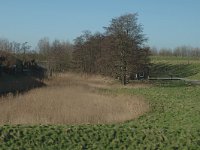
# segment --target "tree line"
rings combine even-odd
[[[136,73],[143,72],[148,66],[149,62],[150,48],[145,45],[147,40],[146,36],[143,33],[143,29],[142,25],[138,23],[138,15],[135,13],[131,14],[126,14],[112,19],[108,27],[104,27],[104,32],[91,33],[90,31],[84,31],[80,36],[75,39],[73,44],[63,41],[55,40],[51,43],[48,38],[42,38],[38,43],[37,50],[31,50],[31,46],[26,42],[21,44],[16,42],[10,42],[4,39],[0,39],[0,51],[5,51],[13,54],[17,58],[23,62],[29,59],[35,59],[38,61],[49,62],[57,66],[59,71],[66,70],[70,70],[78,72],[97,74],[105,75],[115,77],[121,79],[122,83],[126,84],[128,76],[134,78]]]
[[[186,46],[180,46],[172,49],[166,48],[157,49],[156,47],[152,47],[150,50],[152,55],[159,56],[169,56],[184,57],[200,57],[200,48],[196,47]]]
[[[52,68],[56,71],[69,69],[71,58],[71,54],[73,49],[73,45],[71,43],[63,41],[55,40],[51,43],[48,38],[43,38],[39,40],[37,48],[33,50],[29,44],[28,42],[20,43],[15,42],[11,42],[6,39],[0,39],[0,55],[1,59],[0,64],[7,68],[12,68],[13,66],[17,66],[18,68],[22,68],[33,62],[37,63],[46,62],[50,62],[49,65]]]
[[[143,33],[142,25],[137,23],[138,17],[137,19],[137,14],[128,14],[112,19],[108,27],[104,27],[105,31],[104,33],[97,33],[93,34],[87,30],[80,36],[75,39],[74,48],[72,55],[72,63],[74,70],[79,72],[94,73],[116,77],[117,77],[121,80],[124,85],[127,81],[127,76],[135,76],[136,73],[143,71],[149,62],[149,56],[150,52],[148,47],[144,46],[147,39]]]
[[[136,74],[137,75],[141,73],[148,75],[148,66],[150,61],[149,56],[151,55],[166,56],[189,57],[200,57],[200,48],[196,48],[187,46],[182,46],[171,49],[164,48],[158,49],[154,47],[150,48],[146,45],[147,38],[143,32],[143,28],[141,24],[138,23],[138,15],[135,13],[131,14],[126,14],[112,19],[107,27],[104,27],[104,33],[99,32],[93,33],[87,30],[75,39],[73,43],[65,41],[55,40],[51,42],[47,37],[40,39],[35,50],[32,49],[28,42],[21,43],[15,42],[11,42],[6,39],[0,38],[0,65],[12,70],[14,65],[21,69],[22,71],[25,66],[30,66],[30,64],[38,63],[45,64],[49,70],[59,71],[65,71],[69,70],[71,71],[95,74],[99,74],[119,78],[125,85],[128,77],[134,79]]]
[[[54,71],[65,71],[70,69],[71,65],[70,62],[71,64],[72,57],[71,57],[73,49],[73,44],[70,43],[66,41],[55,40],[52,42],[50,42],[48,38],[43,38],[39,40],[38,45],[38,51],[40,56],[39,57],[40,61],[46,62],[45,61],[49,63],[48,65],[49,69],[54,69]]]

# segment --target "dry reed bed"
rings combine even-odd
[[[1,98],[0,103],[0,124],[67,124],[108,123],[120,122],[132,119],[137,117],[148,111],[149,107],[141,97],[122,95],[104,95],[97,92],[96,88],[104,88],[108,87],[117,86],[111,79],[94,76],[82,76],[71,74],[64,74],[66,75],[61,75],[51,80],[46,82],[48,86],[47,87],[35,89],[25,94],[14,97],[11,95],[7,97]]]

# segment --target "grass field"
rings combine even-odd
[[[149,84],[142,82],[134,82],[130,85],[123,87],[115,82],[110,82],[110,79],[95,78],[89,77],[90,78],[84,76],[81,81],[76,78],[68,83],[64,82],[59,82],[55,80],[50,81],[48,88],[55,86],[60,83],[59,87],[66,84],[80,87],[98,95],[112,97],[112,96],[116,97],[122,95],[128,98],[128,99],[133,96],[133,101],[137,100],[141,100],[150,106],[150,110],[143,115],[134,119],[128,119],[128,121],[118,123],[100,124],[58,125],[43,124],[39,125],[15,125],[11,124],[5,125],[1,125],[0,130],[0,149],[71,149],[131,149],[129,150],[138,149],[145,149],[150,150],[154,149],[191,150],[196,150],[200,149],[200,86],[191,85],[181,81],[154,82]],[[114,113],[116,116],[118,113]]]
[[[196,57],[184,57],[168,56],[151,56],[151,63],[164,63],[179,64],[199,64],[200,62],[200,58]]]
[[[200,80],[200,58],[190,58],[184,57],[166,56],[152,56],[151,59],[151,63],[152,63],[150,71],[150,76],[153,77],[171,77],[169,76],[184,78],[192,79],[196,80]]]

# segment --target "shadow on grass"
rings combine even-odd
[[[179,80],[153,80],[155,81],[150,81],[150,83],[156,86],[161,87],[181,87],[196,86],[185,81]]]
[[[157,64],[152,64],[150,70],[150,76],[153,77],[170,77],[170,76],[183,78],[186,77],[194,75],[200,72],[200,71],[199,67],[196,66],[192,64],[171,64],[163,63],[159,63]]]
[[[7,93],[12,93],[13,95],[22,94],[32,89],[40,87],[47,86],[42,82],[43,81],[37,78],[38,77],[23,75],[24,74],[18,75],[12,75],[4,74],[0,76],[0,96],[3,96],[9,94]]]

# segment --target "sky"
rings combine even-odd
[[[43,37],[47,37],[51,40],[57,39],[71,42],[85,30],[89,30],[93,32],[104,32],[103,27],[108,26],[113,18],[129,13],[138,13],[138,23],[142,24],[144,29],[143,32],[148,38],[148,42],[146,44],[152,47],[163,48],[174,48],[178,46],[187,46],[200,47],[200,0],[0,0],[0,38],[6,38],[10,41],[23,42],[27,42],[34,47],[36,46],[38,41]]]

